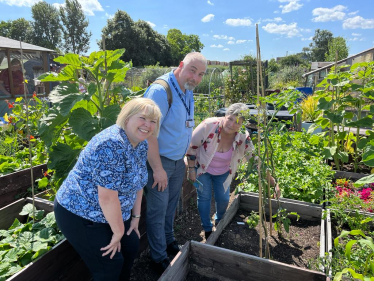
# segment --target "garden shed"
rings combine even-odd
[[[21,69],[11,71],[7,71],[11,65],[13,60],[13,66],[18,61],[23,63],[24,72],[22,77],[27,80],[27,88],[26,93],[31,96],[34,91],[39,95],[43,96],[49,94],[51,88],[49,83],[40,83],[36,78],[41,74],[50,70],[50,64],[57,53],[53,50],[38,46],[23,42],[22,43],[23,55],[21,59],[20,41],[0,36],[0,80],[5,80],[0,82],[4,86],[0,88],[0,116],[1,116],[8,111],[7,105],[4,100],[14,101],[19,96],[23,96],[23,90],[22,93],[18,90],[17,82],[22,74],[14,78],[16,72],[21,73]]]

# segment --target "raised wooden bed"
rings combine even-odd
[[[321,223],[320,242],[320,255],[322,258],[327,250],[327,243],[331,243],[326,240],[326,231],[328,222],[324,219],[322,219],[322,209],[320,205],[300,201],[282,198],[281,201],[283,208],[290,212],[297,212],[300,216],[303,219],[322,222]],[[247,211],[258,211],[258,193],[247,192],[249,193],[242,193],[238,194],[230,206],[226,213],[224,217],[216,227],[216,231],[211,234],[206,243],[210,245],[214,245],[224,228],[228,225],[235,215],[239,209]],[[272,213],[275,214],[277,207],[276,200],[272,200]],[[267,204],[266,209],[267,214],[270,212]],[[300,269],[300,268],[290,265],[292,267]],[[308,280],[314,280],[313,278]]]
[[[301,280],[306,281],[311,280],[316,281],[321,280],[326,280],[326,276],[322,273],[300,268],[282,263],[253,256],[193,241],[186,243],[167,269],[158,280],[161,281],[178,281],[185,280],[189,272],[195,272],[207,278],[215,278],[220,280],[273,281],[286,281]]]
[[[31,171],[30,169],[31,168],[5,175],[0,177],[0,208],[5,206],[15,201],[16,196],[23,193],[26,193],[28,188],[31,187]],[[47,164],[43,164],[33,167],[33,174],[34,180],[43,177],[43,171],[47,170]]]
[[[335,173],[334,178],[337,179],[342,178],[349,179],[355,181],[356,181],[364,177],[369,176],[369,174],[360,173],[348,172],[344,171],[340,171],[336,170]]]
[[[90,280],[91,278],[89,271],[79,256],[66,239],[65,239],[56,245],[48,252],[35,261],[29,264],[20,271],[8,279],[8,281],[42,281],[73,280]],[[32,203],[32,198],[23,198],[7,206],[0,209],[0,229],[8,229],[12,224],[15,218],[18,218],[21,222],[26,218],[23,216],[18,216],[25,204]],[[41,209],[48,213],[53,211],[53,203],[47,200],[35,198],[35,205],[37,209]]]

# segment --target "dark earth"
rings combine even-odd
[[[313,222],[309,221],[304,221],[300,219],[299,221],[293,220],[291,225],[289,235],[283,230],[283,237],[279,237],[275,230],[269,240],[272,259],[278,261],[304,268],[308,268],[308,263],[310,259],[317,258],[319,254],[320,221]],[[217,241],[215,245],[221,247],[257,256],[259,255],[259,235],[257,231],[259,226],[255,229],[251,229],[246,225],[238,225],[237,222],[242,222],[243,218],[239,215],[245,216],[250,215],[244,211],[239,210],[234,218],[222,233]],[[191,199],[189,206],[175,221],[175,236],[178,242],[183,245],[187,241],[192,240],[200,242],[205,242],[204,233],[202,229],[196,203],[196,199]],[[135,261],[132,272],[131,281],[140,280],[149,281],[158,280],[159,276],[151,267],[151,261],[148,248]],[[207,280],[220,280],[217,275],[217,279],[204,277],[194,272],[189,272],[186,280],[194,281]],[[230,205],[235,195],[234,190],[236,185],[234,182],[231,188]],[[211,214],[213,215],[213,200],[212,202]],[[174,258],[171,255],[170,259]]]

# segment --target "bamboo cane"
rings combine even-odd
[[[261,121],[261,112],[262,112],[260,104],[260,65],[258,65],[262,62],[259,60],[259,50],[258,29],[258,24],[256,24],[256,36],[257,58],[257,92],[258,122],[258,126],[257,124],[258,130],[258,137],[257,135],[258,141],[257,143],[258,147],[258,167],[257,165],[258,173],[259,195],[259,213],[260,220],[259,222],[261,226],[263,224],[262,203],[262,192],[261,171],[261,156],[260,158],[261,152],[261,125],[260,127]],[[262,230],[260,226],[259,231],[259,256],[262,257]]]
[[[30,164],[31,180],[32,200],[33,208],[32,212],[33,216],[33,223],[34,225],[35,217],[35,207],[34,192],[35,194],[34,187],[33,169],[32,156],[32,146],[30,130],[29,125],[29,112],[28,108],[29,104],[29,101],[27,97],[26,86],[26,82],[24,78],[23,80],[24,91],[24,95],[26,106],[26,126],[28,142],[29,150],[29,158]],[[23,51],[21,39],[20,37],[20,43],[21,63],[22,75],[24,74],[23,55]]]

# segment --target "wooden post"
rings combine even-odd
[[[10,90],[11,96],[14,98],[15,97],[13,81],[12,71],[10,55],[10,49],[6,49],[7,58],[8,64],[9,80],[10,86]]]
[[[48,54],[44,52],[42,53],[43,57],[43,68],[44,72],[46,72],[50,71],[48,63],[49,60],[48,55]],[[45,89],[45,93],[42,93],[47,96],[50,92],[50,82],[43,82]]]

